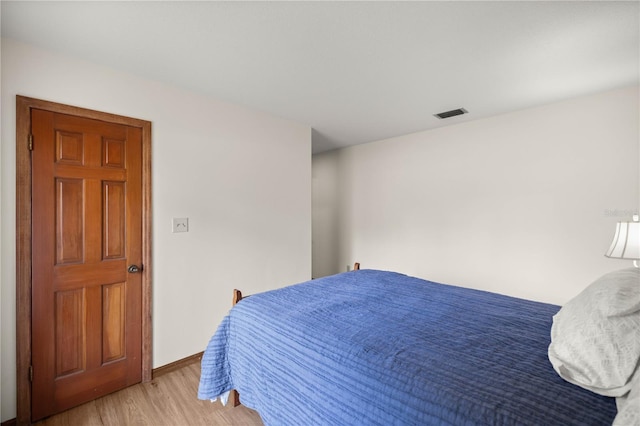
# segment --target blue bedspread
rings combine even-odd
[[[205,351],[198,397],[211,400],[231,388],[239,390],[243,404],[258,411],[266,425],[582,425],[610,425],[616,412],[614,399],[599,396],[563,381],[555,372],[547,358],[552,317],[560,307],[481,291],[439,284],[395,273],[362,269],[251,296],[238,303],[220,325]]]

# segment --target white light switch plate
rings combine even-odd
[[[172,221],[172,231],[173,233],[184,232],[188,232],[189,228],[188,222],[188,218],[173,218]]]

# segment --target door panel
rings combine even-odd
[[[103,182],[103,187],[102,192],[104,196],[103,203],[103,211],[102,215],[104,219],[103,228],[103,246],[104,259],[117,259],[125,257],[125,224],[123,220],[125,217],[125,196],[126,190],[123,182]]]
[[[54,377],[57,379],[85,370],[85,364],[84,350],[86,338],[84,317],[85,318],[85,290],[81,288],[78,289],[55,292],[55,314],[54,318],[55,330],[55,351],[56,369]]]
[[[31,116],[34,145],[32,156],[32,261],[33,267],[32,290],[32,351],[33,373],[32,396],[32,420],[39,419],[141,381],[142,364],[141,353],[142,308],[141,273],[127,273],[128,264],[142,265],[142,141],[140,128],[41,110],[33,109]]]
[[[56,195],[55,199],[56,207],[56,265],[70,264],[75,263],[83,263],[85,250],[84,243],[85,239],[84,230],[84,181],[81,179],[55,178]]]
[[[124,358],[126,355],[125,331],[126,327],[126,283],[116,283],[102,286],[103,316],[102,326],[103,326],[103,346],[102,362],[103,364]]]

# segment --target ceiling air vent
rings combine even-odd
[[[435,114],[433,115],[436,117],[440,119],[444,119],[468,113],[468,111],[463,108],[458,108],[460,109],[456,109],[448,111]]]

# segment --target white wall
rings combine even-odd
[[[309,127],[214,99],[8,40],[2,41],[1,226],[1,344],[2,422],[15,416],[15,98],[18,94],[152,121],[153,157],[153,366],[157,367],[202,351],[231,302],[231,292],[234,286],[252,293],[306,280],[311,277],[311,131]],[[171,234],[171,217],[189,217],[189,233]]]
[[[435,281],[487,290],[532,299],[562,304],[605,272],[629,266],[629,262],[605,258],[617,221],[630,219],[639,206],[639,109],[638,87],[631,87],[535,108],[362,145],[313,156],[314,188],[322,187],[322,206],[314,192],[314,217],[333,192],[337,220],[314,221],[314,264],[331,265],[322,271],[324,275],[345,270],[356,259],[365,268],[393,270]]]
[[[332,155],[314,155],[312,173],[312,254],[312,277],[319,277],[331,275],[343,270],[336,267],[339,262],[339,252],[336,246],[338,239],[339,208],[336,195],[340,184],[340,178],[337,163]]]

